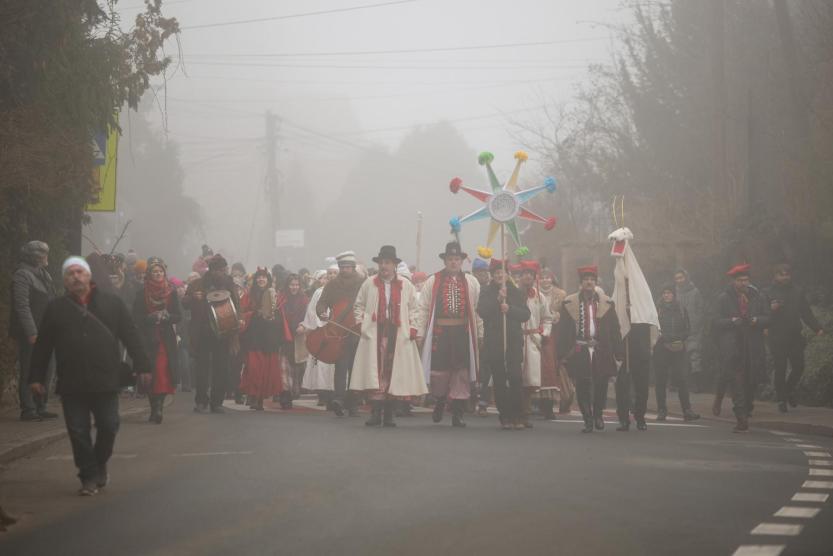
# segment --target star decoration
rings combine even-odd
[[[505,185],[501,185],[494,172],[491,165],[495,155],[488,152],[481,153],[478,158],[478,163],[486,168],[492,191],[488,192],[465,186],[459,177],[452,179],[449,185],[451,192],[455,194],[462,190],[484,203],[482,207],[464,216],[455,216],[450,221],[452,232],[458,234],[463,223],[490,218],[491,222],[487,245],[491,245],[500,229],[501,225],[505,225],[519,252],[529,250],[522,246],[517,224],[517,218],[544,224],[545,230],[552,230],[556,223],[555,217],[545,218],[524,207],[526,203],[545,191],[552,193],[556,190],[555,178],[547,177],[542,185],[524,190],[518,190],[518,180],[521,166],[529,157],[524,151],[517,151],[514,156],[516,162],[513,172]]]

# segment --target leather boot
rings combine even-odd
[[[737,425],[733,428],[733,432],[740,433],[746,432],[749,430],[748,419],[745,414],[740,414],[736,416],[737,420]]]
[[[383,401],[372,401],[371,414],[370,418],[364,424],[369,427],[374,427],[382,425],[382,409]]]
[[[163,420],[164,403],[166,395],[162,394],[157,397],[157,414],[156,423],[161,424]]]
[[[0,524],[5,525],[12,525],[18,522],[18,518],[15,517],[9,514],[0,506]]]
[[[584,433],[590,433],[594,432],[594,424],[592,419],[586,418],[584,420],[584,427],[581,432]]]
[[[384,402],[383,427],[396,427],[396,424],[394,420],[394,406],[398,403],[394,400],[388,400]]]
[[[603,417],[599,416],[594,418],[594,422],[595,428],[600,431],[603,430],[605,425]]]
[[[152,423],[158,423],[158,405],[157,396],[151,395],[148,396],[148,398],[151,412],[148,421]]]
[[[647,424],[645,420],[644,416],[642,417],[637,417],[636,420],[636,425],[638,430],[641,431],[647,431]]]
[[[438,398],[435,403],[435,406],[432,415],[432,419],[434,423],[438,423],[442,421],[444,414],[446,399],[444,398]]]
[[[464,415],[466,400],[452,400],[452,426],[457,427],[465,427],[466,425],[463,419],[463,413]]]
[[[544,420],[551,421],[557,421],[556,416],[554,412],[554,401],[550,399],[548,400],[541,400],[542,413]]]

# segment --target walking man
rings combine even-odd
[[[58,417],[55,413],[46,410],[48,390],[54,365],[50,364],[42,381],[45,387],[42,395],[34,395],[28,386],[30,365],[33,349],[39,334],[40,325],[49,302],[56,296],[52,278],[47,270],[49,249],[46,243],[39,241],[29,241],[21,250],[22,259],[12,278],[12,296],[10,336],[17,341],[19,370],[18,381],[19,403],[21,411],[20,417],[21,421],[36,421]]]
[[[471,393],[471,384],[477,381],[478,358],[477,305],[480,294],[480,285],[476,278],[462,272],[462,265],[467,256],[456,241],[447,244],[444,252],[439,255],[446,267],[427,279],[420,300],[418,316],[418,338],[423,342],[422,361],[426,382],[430,384],[430,391],[436,402],[432,418],[437,423],[442,421],[446,404],[450,400],[452,412],[452,426],[464,428],[463,414]]]
[[[79,495],[92,496],[108,484],[107,464],[112,452],[119,425],[118,393],[120,386],[121,362],[120,342],[125,346],[142,381],[148,385],[151,379],[149,362],[138,332],[123,301],[116,295],[97,288],[92,281],[89,265],[81,257],[70,257],[62,265],[63,281],[68,294],[50,302],[46,309],[32,356],[29,381],[33,393],[40,396],[45,394],[47,373],[53,352],[57,362],[57,392],[61,397],[65,420],[81,485]],[[91,437],[91,414],[94,419],[97,433],[94,443]]]
[[[701,361],[701,347],[705,322],[706,306],[700,291],[691,280],[688,272],[684,269],[679,269],[675,272],[674,279],[676,290],[676,299],[688,316],[690,327],[690,331],[685,343],[686,358],[688,362],[691,385],[696,391],[700,391],[700,385],[703,380]]]
[[[769,300],[771,313],[771,322],[768,333],[769,346],[774,362],[774,380],[779,410],[783,413],[787,413],[787,404],[794,408],[797,404],[794,391],[802,376],[805,364],[804,353],[806,342],[802,334],[803,324],[811,329],[816,336],[822,335],[824,331],[813,313],[802,289],[793,284],[791,268],[788,264],[778,264],[774,270],[773,283],[764,292],[765,297]],[[790,369],[789,377],[787,377],[787,367],[789,363]]]
[[[407,401],[412,397],[424,395],[427,391],[416,341],[417,335],[417,311],[415,289],[409,280],[397,275],[397,266],[401,261],[397,256],[395,246],[386,245],[381,248],[378,256],[372,259],[378,265],[379,271],[377,275],[366,279],[359,291],[354,306],[354,315],[361,332],[355,360],[355,369],[351,378],[350,390],[367,393],[372,405],[371,418],[364,424],[371,426],[395,427],[394,408],[397,400]]]
[[[688,363],[686,355],[686,342],[689,332],[689,322],[687,313],[675,298],[676,292],[674,285],[669,284],[662,288],[660,301],[657,306],[661,334],[655,346],[653,356],[653,364],[655,375],[655,391],[657,406],[657,421],[666,421],[668,412],[666,398],[668,378],[677,388],[681,407],[685,421],[693,421],[701,417],[691,410],[688,382]]]

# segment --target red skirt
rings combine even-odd
[[[542,339],[541,346],[541,388],[550,388],[561,389],[562,387],[560,376],[557,367],[556,340],[556,327],[554,326],[551,335]]]
[[[274,352],[249,351],[247,356],[240,384],[240,391],[248,396],[264,399],[280,394],[284,390],[283,383],[283,372],[280,355]]]
[[[152,395],[170,394],[174,394],[176,390],[172,380],[169,365],[169,360],[165,344],[162,337],[158,326],[157,329],[158,347],[153,378]]]

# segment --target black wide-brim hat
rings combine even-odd
[[[372,258],[373,262],[378,264],[381,260],[386,259],[394,260],[397,265],[402,261],[397,256],[397,255],[395,246],[389,245],[385,245],[380,248],[379,256]]]
[[[447,243],[446,248],[444,253],[439,254],[439,256],[443,261],[449,256],[459,256],[464,260],[468,258],[467,253],[463,252],[459,243],[455,241]]]

